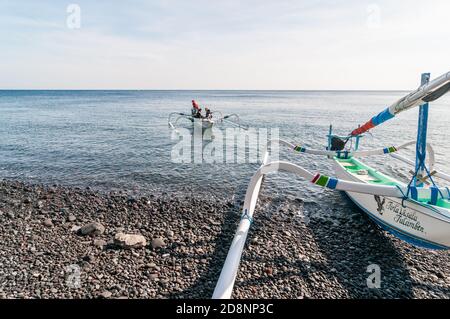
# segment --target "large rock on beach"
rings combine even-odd
[[[148,244],[144,236],[135,234],[127,234],[119,232],[115,235],[114,239],[114,243],[118,246],[124,248],[139,248],[144,247]]]
[[[44,220],[43,223],[46,227],[53,227],[53,223],[51,219],[48,218]]]
[[[153,249],[163,248],[165,245],[165,244],[164,240],[161,237],[153,239],[151,245]]]
[[[93,241],[94,246],[101,248],[102,248],[107,245],[107,242],[104,240],[101,239],[97,239]]]
[[[97,222],[92,222],[81,227],[78,231],[79,234],[84,236],[89,235],[101,235],[104,233],[105,229],[105,227],[101,224]]]

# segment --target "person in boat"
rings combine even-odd
[[[192,104],[191,115],[194,117],[198,117],[198,114],[200,111],[201,110],[198,104],[195,100],[192,100]]]
[[[203,117],[201,113],[202,109],[200,107],[193,116],[195,118],[202,119]]]
[[[205,107],[205,117],[203,118],[207,119],[211,119],[212,117],[212,113],[210,109]]]

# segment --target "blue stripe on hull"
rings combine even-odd
[[[368,215],[371,220],[372,220],[383,229],[387,231],[402,240],[408,243],[418,247],[435,250],[446,250],[450,249],[450,247],[445,246],[425,240],[406,233],[398,229],[394,228],[380,219],[376,217],[369,211],[365,208],[360,205],[352,196],[345,192],[350,199],[363,211]]]

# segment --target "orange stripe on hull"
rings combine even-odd
[[[371,119],[370,121],[369,121],[363,125],[356,129],[351,132],[351,135],[354,136],[362,134],[371,129],[375,127]]]

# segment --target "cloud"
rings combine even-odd
[[[356,1],[207,1],[203,0],[183,1],[134,1],[127,2],[93,1],[78,1],[82,11],[82,28],[72,31],[65,26],[67,1],[22,2],[0,1],[0,31],[2,54],[0,68],[0,88],[99,88],[174,89],[405,89],[415,87],[421,72],[430,71],[437,75],[449,70],[447,61],[450,45],[447,40],[450,23],[446,16],[450,8],[449,1],[433,0],[433,6],[418,0],[411,0],[408,4],[383,0],[375,3]]]

